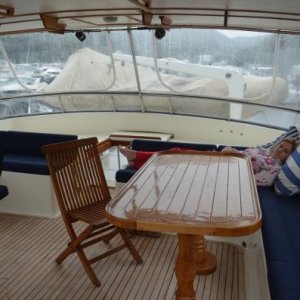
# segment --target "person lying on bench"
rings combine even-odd
[[[287,138],[282,140],[278,145],[271,150],[268,150],[261,147],[250,147],[243,150],[238,150],[234,148],[230,147],[226,147],[220,151],[224,152],[243,153],[250,156],[255,177],[257,186],[272,186],[281,168],[281,166],[296,147],[295,139]],[[152,156],[154,152],[137,151],[127,148],[119,147],[120,152],[126,157],[128,161],[128,165],[138,169]],[[183,150],[185,149],[175,148],[177,151]]]

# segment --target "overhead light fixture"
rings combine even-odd
[[[115,23],[118,19],[118,17],[114,16],[107,16],[103,17],[103,20],[107,23]]]
[[[161,39],[165,36],[166,32],[167,31],[163,28],[156,28],[155,31],[155,36],[157,39]]]
[[[155,31],[155,37],[158,39],[162,39],[166,34],[166,30],[169,30],[172,23],[173,23],[172,19],[166,16],[159,16],[161,23],[162,26],[163,24],[163,28],[156,28]]]
[[[75,34],[76,38],[80,41],[83,42],[86,38],[86,36],[84,32],[82,31],[76,31]]]

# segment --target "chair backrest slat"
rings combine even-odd
[[[47,145],[42,148],[47,158],[51,177],[56,194],[61,210],[67,213],[85,206],[91,205],[99,202],[103,202],[107,203],[110,199],[110,195],[97,149],[97,138],[88,138],[90,139],[85,139],[55,144]]]

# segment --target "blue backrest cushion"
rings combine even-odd
[[[44,157],[41,148],[43,145],[62,142],[65,141],[74,140],[78,139],[76,135],[59,134],[45,133],[29,132],[15,131],[7,131],[6,136],[6,141],[5,152],[10,153],[26,155],[35,155]]]
[[[275,181],[275,185],[274,183],[276,193],[282,195],[286,196],[290,196],[295,194],[300,193],[300,144],[292,153],[287,159],[278,175],[277,179]]]
[[[1,175],[3,167],[3,160],[5,148],[6,140],[6,131],[0,131],[0,175]]]
[[[140,151],[146,151],[153,152],[167,150],[173,148],[179,148],[196,150],[203,151],[213,150],[217,150],[217,146],[213,144],[200,144],[194,143],[178,142],[166,141],[148,140],[144,140],[134,139],[131,145],[132,149]]]
[[[244,150],[248,147],[243,146],[229,146],[237,150]],[[228,146],[226,145],[219,145],[218,147],[218,151],[220,151],[224,148]]]
[[[0,185],[0,200],[4,198],[9,194],[8,187],[4,185]]]

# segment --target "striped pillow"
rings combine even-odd
[[[290,126],[289,129],[277,138],[275,140],[263,145],[261,145],[261,147],[272,150],[271,149],[276,146],[282,141],[287,138],[290,138],[295,139],[296,143],[299,143],[300,141],[300,133],[298,129],[294,126]]]
[[[300,144],[292,153],[284,164],[275,182],[275,192],[282,195],[286,196],[290,196],[297,193],[300,193]]]

